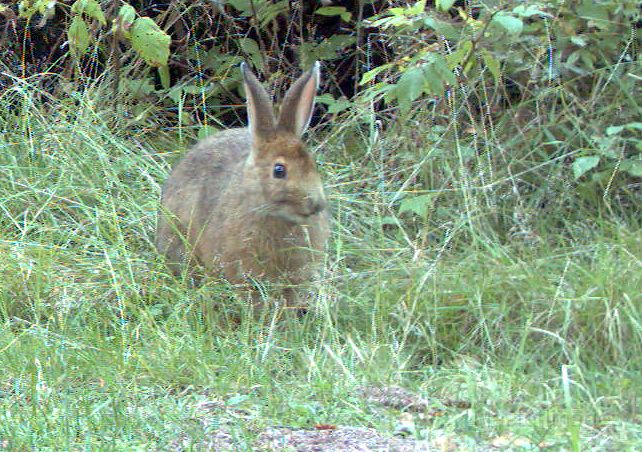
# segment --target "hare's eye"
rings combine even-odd
[[[274,178],[284,179],[287,175],[287,171],[285,165],[278,163],[274,165],[273,174]]]

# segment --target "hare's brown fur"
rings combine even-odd
[[[257,132],[256,128],[232,129],[221,132],[198,143],[176,167],[163,188],[162,206],[157,235],[157,245],[177,274],[183,265],[200,264],[210,271],[223,274],[231,283],[242,284],[249,277],[287,284],[299,285],[314,281],[329,232],[327,212],[321,183],[313,157],[306,150],[296,129],[280,128],[276,123]],[[289,177],[285,180],[274,179],[273,170],[275,162],[286,166]],[[288,303],[298,302],[289,298]]]

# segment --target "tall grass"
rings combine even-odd
[[[0,323],[0,443],[14,449],[99,447],[126,448],[168,448],[180,440],[195,446],[222,427],[232,431],[239,449],[248,448],[260,429],[270,424],[308,426],[318,423],[371,425],[392,433],[398,413],[374,406],[354,393],[359,385],[403,385],[434,399],[438,407],[447,399],[466,400],[467,409],[445,408],[446,415],[417,419],[416,436],[425,437],[438,430],[454,432],[473,447],[508,432],[528,438],[532,445],[568,448],[634,448],[642,443],[639,387],[642,383],[641,234],[637,209],[578,192],[564,159],[574,151],[549,139],[558,132],[582,134],[588,117],[571,111],[533,118],[529,127],[508,112],[484,134],[466,132],[455,121],[419,105],[407,122],[390,123],[377,132],[367,114],[348,114],[340,125],[312,134],[331,194],[334,222],[320,298],[305,318],[277,320],[274,309],[256,313],[227,292],[225,282],[212,278],[196,289],[169,274],[152,246],[160,185],[195,133],[181,129],[185,142],[177,142],[175,130],[138,130],[123,126],[126,120],[101,107],[99,85],[72,99],[53,99],[25,81],[0,97],[2,135],[0,139]],[[224,402],[224,408],[201,409],[203,400]],[[590,119],[597,128],[608,107]],[[426,195],[413,208],[411,198]]]

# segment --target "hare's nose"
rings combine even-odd
[[[307,206],[306,204],[307,209],[310,213],[312,215],[316,214],[322,211],[326,208],[326,201],[324,197],[311,196],[307,198]]]

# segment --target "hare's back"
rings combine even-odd
[[[193,211],[194,205],[207,202],[207,204],[216,203],[218,196],[230,182],[230,175],[237,173],[251,149],[251,137],[248,129],[242,128],[225,130],[198,142],[186,155],[173,170],[163,188],[163,204],[181,218],[181,211]]]
[[[184,166],[186,171],[197,177],[201,176],[205,177],[210,176],[213,172],[229,170],[231,165],[240,167],[250,151],[251,147],[251,137],[248,128],[237,128],[225,130],[200,141],[189,151],[183,160],[176,169],[178,171],[180,166]]]
[[[204,184],[212,184],[225,183],[229,180],[229,176],[237,167],[241,167],[251,148],[251,139],[248,129],[239,129],[231,129],[218,133],[198,142],[175,167],[165,185],[164,192],[168,192],[174,189],[185,188],[189,186],[200,186]],[[221,181],[220,175],[225,175]]]

